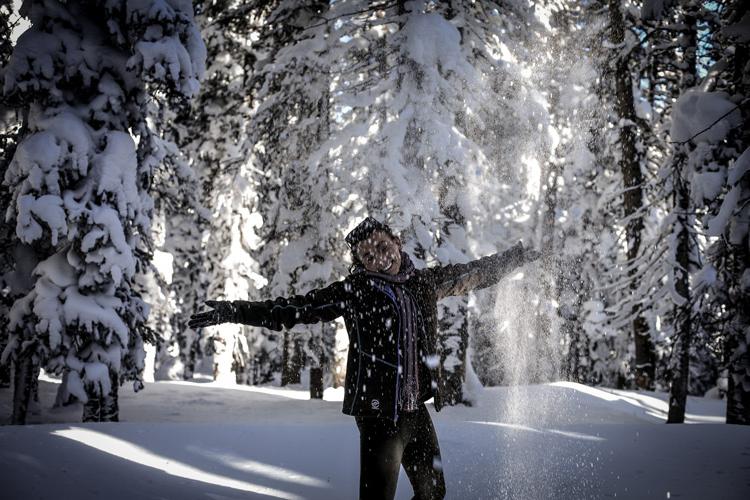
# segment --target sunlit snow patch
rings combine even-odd
[[[572,382],[561,381],[551,383],[548,385],[569,388],[590,395],[608,402],[621,401],[641,410],[647,415],[661,419],[666,419],[668,412],[668,402],[658,398],[646,392],[636,392],[634,391],[592,387]],[[724,421],[724,417],[698,414],[686,412],[686,423],[720,423]]]
[[[171,475],[214,485],[280,498],[294,500],[303,498],[295,494],[204,471],[193,466],[176,461],[172,458],[160,456],[132,443],[98,432],[81,428],[72,428],[70,429],[53,431],[51,434],[73,440],[109,454],[149,467],[161,470]],[[278,474],[280,467],[274,467],[274,473]],[[248,470],[248,463],[244,463],[243,470]],[[297,473],[288,470],[290,476]],[[264,473],[260,470],[252,472]]]
[[[502,427],[542,434],[553,434],[575,439],[594,441],[605,441],[605,438],[593,435],[570,431],[566,431],[555,429],[540,429],[520,424],[509,423],[489,421],[467,421],[470,423]]]
[[[195,446],[188,446],[187,450],[211,459],[225,466],[241,471],[264,476],[274,480],[294,483],[314,487],[327,488],[331,486],[327,482],[315,477],[274,465],[253,460],[234,454],[221,451],[209,450]]]

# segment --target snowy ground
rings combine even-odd
[[[121,393],[121,424],[80,424],[80,406],[50,410],[57,383],[47,378],[41,382],[42,412],[30,419],[39,425],[0,427],[0,487],[3,499],[194,499],[274,498],[351,499],[357,496],[358,468],[358,440],[353,419],[340,413],[341,391],[327,390],[325,401],[309,401],[304,390],[223,386],[212,383],[161,382],[150,384],[137,396],[125,387]],[[440,440],[449,499],[615,498],[750,499],[750,428],[723,425],[724,401],[691,398],[688,403],[689,421],[705,425],[665,425],[666,405],[662,394],[597,389],[570,383],[482,390],[476,407],[453,407],[436,414],[430,406]],[[4,419],[10,412],[11,389],[0,389],[0,410]],[[402,470],[397,499],[411,498],[411,488]]]

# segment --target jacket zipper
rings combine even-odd
[[[355,388],[355,392],[352,400],[352,404],[350,408],[350,414],[353,414],[360,383],[360,378],[362,362],[362,354],[360,333],[357,316],[353,315],[355,323],[355,329],[357,332],[357,341],[358,345],[357,348],[358,352],[357,375],[357,380]]]
[[[394,406],[394,417],[393,415],[394,424],[398,419],[398,403],[400,399],[400,378],[399,367],[401,367],[401,334],[402,314],[401,309],[394,297],[393,297],[386,291],[384,293],[393,303],[397,312],[398,317],[397,354],[397,367]],[[392,285],[386,283],[383,288],[388,288]],[[359,367],[358,370],[358,382],[357,386],[359,387]],[[361,363],[361,355],[362,351],[360,349],[360,365]],[[376,286],[375,288],[384,291]],[[359,340],[359,332],[358,334],[358,342]]]

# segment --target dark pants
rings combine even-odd
[[[445,486],[438,440],[428,411],[423,403],[417,411],[401,413],[396,423],[389,419],[379,418],[355,417],[360,433],[360,500],[384,499],[392,500],[395,495],[400,466],[403,465],[415,494],[414,498],[422,500],[441,499],[445,496]]]

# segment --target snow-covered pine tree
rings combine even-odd
[[[330,123],[329,69],[338,65],[335,53],[336,39],[328,36],[333,24],[326,22],[328,2],[311,3],[300,9],[294,2],[280,2],[269,19],[273,42],[264,58],[258,61],[258,74],[262,81],[257,97],[258,103],[251,128],[255,134],[254,165],[268,174],[259,187],[262,201],[260,211],[266,226],[262,230],[264,245],[260,258],[263,268],[270,268],[270,281],[263,293],[273,296],[303,293],[326,284],[343,275],[345,267],[344,250],[341,240],[341,222],[334,218],[337,204],[333,198],[338,185],[329,164],[327,148],[320,147],[328,138]],[[321,362],[333,357],[334,324],[327,324],[284,331],[281,346],[282,364],[281,384],[300,382],[300,371],[307,357],[317,379],[311,382],[311,393],[321,393],[322,379]]]
[[[416,258],[416,266],[423,266],[428,259],[438,258],[441,263],[464,262],[469,258],[465,232],[466,218],[470,203],[460,192],[466,186],[464,165],[468,158],[463,149],[473,147],[467,140],[465,145],[452,131],[458,109],[457,99],[474,80],[473,69],[461,53],[460,32],[446,20],[444,12],[425,12],[426,6],[420,2],[398,2],[395,7],[384,8],[369,25],[371,31],[356,39],[372,43],[376,54],[372,65],[361,72],[349,71],[333,89],[352,110],[344,117],[351,120],[340,134],[346,139],[348,130],[359,131],[351,140],[356,159],[348,160],[355,165],[362,165],[352,185],[358,193],[366,193],[371,184],[374,188],[371,215],[385,219],[395,228],[404,229],[405,250]],[[461,388],[467,336],[466,299],[455,298],[441,303],[439,316],[444,348],[443,365],[448,373],[449,401],[462,401]],[[353,45],[351,54],[356,62],[359,46]],[[372,130],[365,139],[365,130]]]
[[[150,332],[154,342],[145,346],[146,351],[145,356],[143,378],[145,382],[151,382],[165,378],[165,371],[169,374],[173,358],[173,347],[169,342],[173,335],[173,315],[176,308],[174,297],[170,292],[170,286],[173,280],[173,269],[174,259],[172,255],[162,250],[165,240],[166,223],[164,215],[157,208],[152,223],[151,237],[153,242],[153,255],[147,268],[138,275],[137,285],[144,301],[149,305],[149,313],[145,326]]]
[[[200,224],[206,222],[207,214],[201,203],[201,192],[192,153],[184,144],[185,131],[179,128],[178,116],[189,114],[192,108],[183,100],[173,98],[156,88],[146,110],[148,123],[152,125],[144,142],[139,144],[142,158],[148,158],[153,175],[150,193],[153,200],[155,223],[151,235],[153,257],[147,273],[151,276],[138,285],[154,301],[150,303],[152,313],[147,323],[158,340],[155,350],[154,368],[157,378],[192,378],[192,370],[187,360],[195,335],[187,331],[184,310],[199,293],[204,289],[197,278],[200,268],[197,264],[200,258]],[[193,280],[186,283],[185,273]]]
[[[696,202],[691,195],[691,170],[700,170],[704,161],[699,151],[694,151],[690,137],[674,137],[680,133],[675,129],[680,126],[679,108],[672,107],[672,140],[679,143],[675,145],[670,162],[673,209],[671,215],[671,233],[669,237],[669,260],[673,263],[669,275],[674,305],[672,320],[673,338],[673,366],[671,377],[668,423],[684,423],[689,375],[690,347],[693,335],[694,306],[696,291],[692,285],[690,276],[700,266],[695,229]],[[682,73],[679,88],[685,93],[697,83],[697,23],[699,7],[696,2],[685,2],[677,11],[677,23],[682,26],[681,43],[675,57],[681,64]]]
[[[471,258],[466,229],[472,207],[467,195],[466,162],[478,161],[479,148],[460,132],[451,134],[450,130],[460,119],[461,106],[457,96],[470,99],[474,96],[464,91],[476,81],[476,72],[462,52],[460,28],[450,22],[458,13],[455,2],[449,2],[434,11],[429,11],[426,6],[416,2],[411,5],[404,3],[399,5],[403,12],[403,22],[400,27],[400,46],[394,102],[404,107],[398,112],[400,123],[391,125],[390,138],[400,140],[400,166],[417,174],[426,189],[420,195],[426,202],[424,206],[412,208],[405,204],[404,186],[394,186],[400,205],[396,210],[413,212],[411,223],[418,240],[413,252],[426,260],[437,257],[439,264],[465,262]],[[451,297],[438,304],[438,325],[443,351],[441,358],[444,376],[446,402],[450,405],[470,400],[463,393],[469,335],[467,297]],[[432,38],[440,42],[426,51],[421,44]],[[397,127],[403,127],[403,138],[392,133],[399,131]]]
[[[722,369],[726,372],[727,423],[750,425],[750,299],[750,234],[748,223],[750,219],[750,84],[747,77],[750,64],[750,32],[747,26],[750,10],[746,2],[727,0],[716,5],[720,28],[713,33],[720,57],[708,71],[701,87],[705,94],[696,93],[695,98],[705,100],[723,99],[718,110],[715,102],[705,102],[716,111],[723,111],[724,119],[708,121],[709,116],[695,122],[696,129],[686,132],[699,133],[710,123],[716,121],[707,133],[724,134],[723,140],[718,141],[713,152],[715,160],[700,172],[713,187],[720,183],[724,188],[704,193],[710,213],[703,222],[710,241],[709,262],[702,276],[709,286],[709,298],[705,312],[712,324],[714,335],[719,337],[723,346]]]
[[[526,246],[539,247],[539,235],[535,228],[540,222],[554,222],[554,217],[540,219],[536,216],[544,202],[555,192],[547,189],[544,165],[551,165],[559,142],[558,124],[553,122],[551,95],[566,86],[565,77],[555,71],[549,72],[551,57],[559,57],[554,40],[560,27],[549,20],[558,14],[558,6],[541,2],[534,5],[503,5],[495,7],[484,3],[460,4],[465,23],[453,21],[461,30],[463,50],[483,83],[474,96],[475,101],[460,112],[455,126],[478,145],[484,158],[479,162],[486,171],[481,177],[481,202],[489,216],[471,221],[473,247],[482,240],[493,245],[477,251],[479,255],[490,253],[514,241],[523,240]],[[556,376],[558,356],[551,357],[545,354],[557,331],[548,320],[556,313],[542,283],[550,284],[554,273],[540,272],[544,265],[523,270],[523,279],[505,283],[489,292],[477,293],[471,300],[473,366],[482,381],[489,383],[517,384],[547,380]],[[520,314],[513,314],[520,300],[527,300],[538,305]],[[469,178],[468,189],[477,189],[476,180]]]
[[[713,283],[714,270],[705,264],[702,254],[706,239],[698,230],[697,223],[715,203],[721,191],[727,157],[719,145],[725,139],[728,122],[703,133],[699,131],[711,120],[733,106],[721,93],[707,92],[709,80],[699,80],[712,62],[717,28],[713,20],[716,6],[695,2],[683,2],[679,5],[661,5],[645,2],[642,9],[645,33],[654,64],[642,77],[648,79],[655,127],[670,138],[652,148],[654,158],[660,158],[663,166],[659,175],[663,182],[659,189],[671,206],[664,204],[666,216],[651,246],[662,248],[664,257],[657,259],[643,290],[654,290],[649,295],[655,317],[659,318],[665,356],[663,364],[665,382],[671,384],[668,422],[684,422],[686,395],[694,388],[701,387],[700,395],[716,376],[715,334],[710,333],[716,326],[704,304],[707,290]],[[690,365],[697,361],[700,367],[699,384],[692,384],[690,380],[696,369]]]
[[[14,198],[4,220],[14,225],[19,241],[33,247],[37,262],[33,272],[33,288],[14,303],[10,313],[11,338],[3,356],[40,362],[51,372],[68,371],[68,390],[84,403],[84,420],[118,420],[117,390],[122,380],[133,379],[136,390],[142,386],[144,323],[149,309],[135,289],[135,278],[149,256],[149,237],[152,203],[149,193],[154,171],[153,133],[146,119],[148,95],[191,96],[197,92],[206,52],[194,23],[190,3],[159,0],[136,4],[120,2],[25,1],[22,13],[31,18],[31,27],[20,37],[4,74],[3,95],[28,113],[28,130],[16,151],[4,179]]]
[[[276,56],[275,63],[280,64],[290,73],[303,76],[295,79],[287,78],[285,89],[294,98],[286,100],[286,106],[292,106],[294,115],[287,128],[288,135],[286,152],[291,161],[284,174],[283,210],[278,221],[283,225],[277,229],[288,235],[288,241],[280,252],[279,263],[288,272],[287,293],[304,293],[312,289],[322,287],[345,274],[346,265],[342,229],[334,214],[337,210],[342,187],[337,181],[327,150],[320,147],[330,138],[331,122],[330,68],[337,66],[337,43],[331,43],[331,24],[320,20],[328,18],[328,1],[309,4],[307,12],[298,11],[294,22],[300,27],[293,43],[283,48]],[[304,362],[310,369],[310,394],[312,398],[323,398],[324,374],[331,371],[336,326],[332,322],[319,325],[299,327],[293,333],[296,342],[300,342],[305,356]],[[268,96],[279,103],[281,96]]]
[[[640,257],[644,225],[643,221],[644,193],[644,149],[642,133],[639,129],[639,119],[636,109],[636,98],[634,94],[638,74],[633,67],[637,62],[633,55],[639,43],[632,29],[634,22],[628,11],[619,0],[608,0],[609,22],[609,41],[614,50],[609,73],[613,87],[614,109],[618,137],[617,142],[618,154],[616,155],[621,173],[623,204],[622,223],[624,227],[624,240],[627,248],[624,265],[628,283],[627,299],[619,305],[629,320],[628,335],[634,344],[634,370],[635,386],[644,389],[654,389],[656,357],[648,323],[643,313],[639,295],[640,271],[636,261]]]
[[[17,111],[5,105],[4,100],[0,104],[0,178],[4,177],[6,171],[14,154],[21,128],[22,120]],[[4,350],[8,339],[8,313],[13,301],[8,273],[12,271],[13,265],[12,253],[8,251],[3,251],[0,257],[0,354]],[[0,80],[2,80],[2,69],[9,61],[13,47],[10,35],[14,27],[12,6],[11,2],[4,2],[0,7],[0,31],[9,35],[0,39]],[[0,228],[0,249],[11,249],[16,239],[12,228],[4,224]],[[0,184],[0,213],[6,212],[11,200],[10,193],[4,184]],[[10,364],[0,362],[0,387],[8,387],[10,383]]]
[[[244,1],[196,2],[197,22],[207,46],[207,71],[200,93],[189,105],[178,109],[173,119],[167,122],[171,138],[188,159],[199,184],[194,191],[195,203],[180,207],[164,206],[166,225],[164,250],[174,256],[173,279],[169,289],[175,308],[172,312],[171,337],[167,340],[159,371],[161,377],[190,379],[200,364],[226,360],[216,371],[228,376],[231,372],[232,345],[222,358],[212,348],[226,344],[227,339],[219,338],[223,330],[211,329],[210,334],[201,336],[187,326],[189,316],[202,308],[203,301],[211,296],[212,282],[222,280],[221,273],[242,275],[243,268],[230,269],[224,263],[225,254],[236,248],[230,244],[231,233],[237,226],[230,220],[237,215],[224,200],[241,187],[231,179],[236,176],[243,159],[239,144],[243,141],[245,124],[248,119],[248,105],[251,92],[248,86],[252,52],[246,49],[257,17]],[[229,334],[228,339],[233,345],[234,335]]]
[[[328,145],[335,160],[354,167],[338,170],[340,180],[356,195],[340,201],[353,222],[365,213],[384,219],[402,232],[405,248],[419,267],[427,264],[461,262],[500,249],[513,239],[502,225],[519,212],[515,177],[503,176],[502,172],[517,172],[512,147],[521,144],[528,146],[524,133],[537,130],[537,111],[543,111],[524,84],[512,89],[512,83],[523,83],[528,77],[514,75],[512,55],[500,60],[506,50],[502,15],[478,37],[473,32],[486,16],[485,8],[458,3],[439,4],[411,2],[375,6],[354,2],[345,7],[356,14],[333,35],[346,41],[346,56],[332,83],[335,123]],[[467,299],[446,300],[440,307],[445,366],[449,373],[450,400],[460,401],[468,336]],[[486,40],[494,41],[494,36],[501,36],[487,52],[481,51]],[[504,135],[505,149],[492,140],[494,134]],[[504,113],[513,117],[513,123],[498,119]],[[491,154],[504,160],[496,164],[487,157]],[[519,95],[519,101],[504,102],[504,98]],[[513,20],[505,19],[506,25],[521,26]]]
[[[619,117],[616,107],[617,91],[614,75],[617,69],[630,68],[635,63],[625,44],[612,45],[610,41],[613,33],[610,3],[594,1],[583,4],[576,2],[562,2],[558,24],[569,33],[559,42],[563,57],[571,58],[565,66],[570,69],[552,77],[569,83],[553,113],[560,126],[559,161],[563,162],[557,185],[557,236],[561,252],[555,253],[558,302],[562,339],[568,346],[565,369],[567,377],[587,383],[621,387],[634,378],[632,359],[633,346],[632,337],[633,319],[629,309],[620,305],[636,294],[629,289],[631,280],[621,269],[627,257],[623,252],[624,218]],[[625,64],[613,64],[621,58]]]
[[[546,358],[550,360],[542,373],[548,378],[560,376],[584,383],[591,381],[590,341],[585,330],[585,307],[598,284],[601,264],[596,244],[608,211],[597,209],[606,178],[607,167],[593,155],[594,136],[601,128],[601,110],[606,108],[597,97],[595,60],[599,18],[590,16],[580,3],[549,1],[547,7],[548,27],[543,27],[539,34],[547,39],[546,57],[536,61],[539,85],[549,97],[551,113],[550,128],[554,133],[550,145],[553,149],[546,162],[546,174],[540,195],[542,199],[540,225],[546,286],[543,290],[548,306],[542,311],[547,320]]]
[[[672,16],[674,4],[644,1],[641,5],[639,21],[633,29],[638,35],[638,44],[633,46],[632,51],[640,56],[640,62],[637,68],[639,85],[633,88],[641,94],[635,109],[646,112],[640,115],[643,134],[644,154],[646,159],[644,172],[648,181],[644,185],[644,192],[647,196],[646,204],[649,208],[643,217],[646,223],[644,235],[643,254],[637,263],[641,278],[638,293],[649,321],[656,350],[656,365],[655,376],[658,390],[668,387],[671,377],[672,342],[676,338],[673,334],[674,303],[670,298],[675,290],[670,285],[674,269],[671,263],[670,231],[672,227],[669,222],[675,201],[673,188],[677,185],[688,186],[683,183],[675,182],[669,167],[674,148],[669,143],[670,114],[672,105],[679,95],[683,75],[679,64],[674,63],[676,57],[681,56],[680,35],[668,27],[679,28]]]
[[[588,177],[587,185],[599,198],[589,220],[589,230],[598,235],[591,248],[597,257],[585,266],[591,283],[590,294],[582,304],[582,325],[589,354],[584,357],[590,382],[619,387],[631,385],[652,387],[659,381],[655,370],[658,360],[655,343],[659,322],[653,309],[655,287],[661,290],[660,281],[664,274],[656,274],[653,269],[659,266],[665,243],[658,229],[664,214],[660,182],[655,173],[664,161],[663,143],[655,116],[663,95],[654,91],[659,81],[664,89],[664,75],[655,70],[667,57],[654,58],[652,43],[661,31],[645,28],[633,8],[625,8],[618,1],[589,2],[582,11],[583,22],[590,34],[591,50],[601,76],[593,79],[599,104],[593,116],[588,150],[592,153],[596,175]]]

